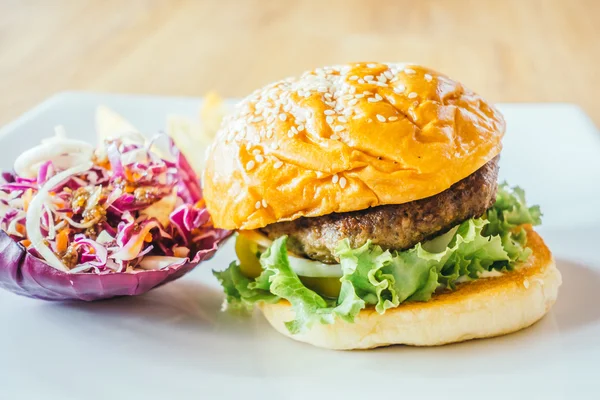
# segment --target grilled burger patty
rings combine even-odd
[[[453,185],[448,189],[436,195],[423,199],[399,205],[384,205],[354,212],[336,213],[310,218],[304,217],[291,221],[274,223],[259,230],[273,240],[284,235],[288,235],[288,249],[293,253],[327,263],[337,263],[333,253],[339,241],[348,237],[353,248],[360,247],[369,240],[385,249],[404,250],[412,247],[416,244],[427,239],[441,234],[467,219],[481,216],[494,203],[497,189],[498,160],[497,156],[471,175]]]

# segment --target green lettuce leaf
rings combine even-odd
[[[280,299],[268,290],[268,285],[266,288],[258,288],[256,283],[260,277],[255,280],[250,279],[243,275],[239,266],[236,262],[232,262],[226,270],[219,272],[213,270],[213,275],[218,279],[222,286],[226,295],[226,302],[230,310],[246,312],[252,310],[255,304],[260,301],[270,303],[275,303]]]
[[[264,272],[256,279],[245,278],[237,264],[232,263],[226,271],[214,273],[221,282],[227,296],[227,301],[233,308],[247,309],[257,302],[274,302],[284,299],[290,302],[295,313],[295,319],[285,323],[290,332],[295,334],[310,328],[314,323],[331,324],[338,318],[352,323],[359,310],[371,305],[379,314],[406,301],[428,301],[436,291],[445,288],[452,290],[459,281],[477,279],[483,273],[494,270],[503,271],[512,270],[518,263],[527,259],[531,252],[526,246],[527,232],[519,225],[526,224],[538,225],[542,214],[537,206],[527,208],[524,192],[519,188],[509,188],[505,183],[498,187],[497,201],[482,218],[467,220],[451,231],[438,238],[434,245],[426,243],[401,252],[393,252],[369,243],[355,249],[351,248],[348,240],[341,240],[335,252],[340,261],[342,271],[340,295],[337,300],[326,299],[304,285],[290,266],[287,254],[286,237],[279,238],[259,257]]]
[[[295,334],[309,328],[316,322],[327,324],[333,323],[336,317],[352,322],[365,303],[356,293],[353,286],[347,282],[343,283],[337,303],[326,300],[315,292],[305,287],[296,274],[290,267],[286,248],[287,236],[276,239],[271,246],[260,258],[261,264],[266,271],[272,273],[269,277],[270,287],[270,292],[290,302],[295,313],[295,320],[286,322],[286,326],[291,333]]]
[[[508,232],[512,229],[523,224],[528,224],[537,225],[541,224],[541,218],[542,214],[538,205],[527,208],[524,191],[519,187],[510,188],[506,183],[501,183],[498,188],[495,205],[487,211],[485,217],[489,222],[485,232],[487,236],[497,235]]]

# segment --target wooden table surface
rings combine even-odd
[[[494,102],[540,102],[553,101],[578,103],[600,126],[600,105],[598,100],[600,85],[600,0],[481,0],[477,1],[359,0],[336,1],[234,0],[179,1],[175,0],[0,0],[0,126],[55,92],[73,90],[200,96],[213,89],[225,96],[242,96],[265,83],[323,65],[362,60],[411,61],[423,64],[448,74]]]

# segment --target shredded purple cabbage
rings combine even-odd
[[[218,241],[227,235],[226,231],[214,230],[202,200],[202,193],[197,176],[184,156],[169,138],[170,154],[163,159],[149,149],[150,145],[122,140],[112,140],[96,151],[91,169],[72,175],[48,190],[50,194],[39,211],[40,221],[39,228],[47,245],[68,270],[84,273],[132,272],[136,270],[145,256],[185,256],[189,261],[206,243]],[[52,159],[40,164],[36,178],[24,177],[8,172],[1,174],[4,182],[0,187],[0,228],[13,240],[21,244],[32,254],[39,256],[40,248],[31,242],[25,228],[29,205],[38,192],[52,177],[61,172]]]

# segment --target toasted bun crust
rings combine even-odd
[[[551,254],[540,236],[528,227],[528,246],[534,251],[527,262],[514,271],[499,277],[481,279],[459,285],[456,291],[438,295],[428,302],[403,303],[397,308],[388,310],[382,316],[372,309],[362,310],[353,324],[342,321],[329,325],[316,325],[308,332],[292,336],[284,326],[284,322],[293,319],[293,311],[288,303],[283,301],[276,304],[263,304],[261,308],[266,318],[279,332],[296,340],[331,349],[365,349],[396,344],[423,346],[439,345],[472,339],[497,336],[517,331],[533,324],[544,316],[556,300],[558,289],[562,281]]]
[[[225,119],[215,142],[209,150],[203,178],[204,199],[216,227],[228,229],[256,229],[278,221],[292,220],[303,216],[314,217],[336,212],[354,211],[384,204],[400,204],[435,195],[471,174],[500,153],[505,126],[502,116],[495,108],[457,82],[432,70],[420,66],[400,64],[360,63],[319,69],[266,86],[243,100],[232,114]]]

